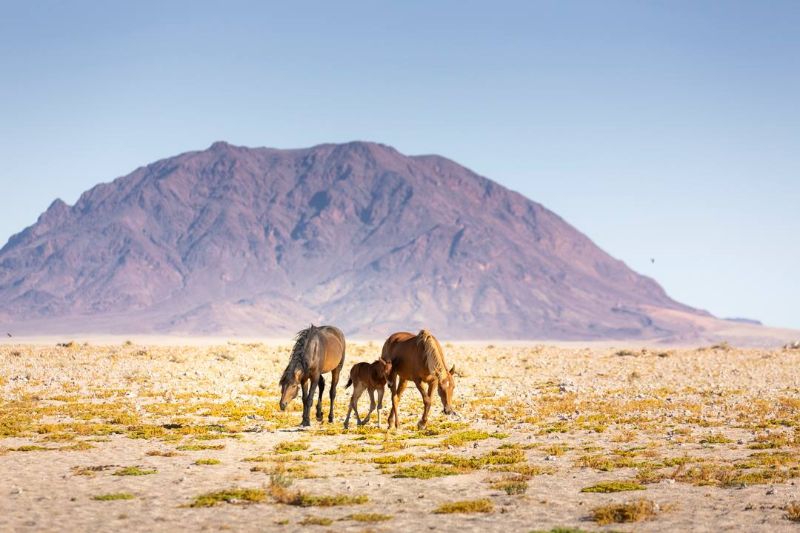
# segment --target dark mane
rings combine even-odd
[[[313,324],[309,327],[300,331],[296,334],[294,347],[293,347],[289,362],[280,380],[280,384],[286,383],[291,380],[295,371],[299,366],[304,376],[308,371],[308,364],[304,355],[305,346],[311,333],[317,329]]]

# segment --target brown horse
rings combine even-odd
[[[376,407],[375,392],[377,392],[377,411],[378,425],[380,425],[380,415],[386,382],[391,370],[391,363],[380,358],[372,363],[361,362],[356,364],[351,368],[349,380],[345,386],[347,389],[352,383],[353,391],[343,428],[348,429],[351,412],[354,412],[359,426],[367,424],[373,411]],[[370,408],[363,420],[359,416],[357,409],[357,403],[365,390],[369,392]]]
[[[333,422],[334,403],[339,376],[345,360],[345,341],[343,333],[337,328],[332,326],[323,326],[318,327],[312,326],[299,332],[287,366],[280,380],[281,392],[280,409],[284,410],[289,402],[297,396],[298,389],[302,387],[303,413],[302,426],[310,426],[310,413],[314,398],[316,387],[319,386],[319,397],[317,404],[316,417],[318,421],[322,421],[323,417],[321,402],[325,384],[322,374],[331,372],[329,422]]]
[[[389,428],[398,428],[398,408],[399,400],[409,380],[414,382],[422,397],[424,408],[422,417],[418,423],[418,428],[423,429],[427,422],[434,388],[437,388],[446,415],[454,414],[451,404],[455,383],[453,375],[455,367],[447,370],[442,349],[437,339],[426,330],[422,330],[416,335],[406,332],[394,333],[387,339],[383,347],[381,358],[392,364],[389,385],[392,395],[392,407],[389,417]],[[427,385],[427,391],[422,385]]]

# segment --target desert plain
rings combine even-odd
[[[0,530],[5,531],[542,531],[797,531],[800,525],[800,349],[740,349],[724,343],[691,348],[505,343],[443,343],[448,365],[456,364],[455,417],[444,416],[437,397],[427,429],[416,429],[423,403],[412,384],[400,403],[400,430],[385,431],[390,399],[388,389],[379,427],[375,413],[365,426],[342,429],[351,389],[343,389],[350,365],[379,357],[381,342],[350,343],[336,401],[335,423],[312,421],[311,428],[300,428],[301,400],[280,412],[278,379],[289,357],[290,342],[225,342],[184,345],[151,344],[135,340],[110,344],[72,342],[0,345]],[[369,403],[365,394],[359,407],[363,415]],[[328,391],[322,402],[327,416]]]

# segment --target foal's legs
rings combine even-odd
[[[316,419],[321,422],[323,418],[322,407],[322,399],[325,386],[325,382],[324,377],[320,374],[319,381],[319,389],[317,405],[316,414]]]
[[[328,419],[328,422],[331,423],[334,421],[334,405],[336,394],[336,390],[338,383],[342,367],[340,366],[332,370],[331,382],[329,394],[330,396],[330,407]]]
[[[370,388],[368,392],[370,399],[370,407],[368,412],[362,421],[360,421],[359,425],[364,425],[368,423],[372,413],[374,411],[375,407],[374,390]]]
[[[349,404],[348,412],[344,424],[344,428],[348,430],[351,411],[355,413],[357,424],[361,425],[360,419],[359,415],[357,411],[357,403],[363,392],[363,387],[360,383],[356,383],[353,387],[353,392]]]

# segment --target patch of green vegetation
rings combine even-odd
[[[207,458],[203,459],[199,459],[194,462],[195,465],[217,465],[221,463],[222,462],[218,459],[212,458]]]
[[[297,523],[303,525],[313,525],[328,526],[332,524],[333,520],[329,518],[321,517],[307,517]]]
[[[404,454],[400,455],[392,455],[378,456],[373,458],[373,462],[380,465],[385,465],[402,463],[412,461],[415,459],[415,456],[411,454]]]
[[[608,482],[603,482],[581,489],[581,492],[590,493],[608,493],[630,491],[641,490],[645,490],[646,487],[636,482],[630,481],[606,481]]]
[[[356,514],[351,514],[343,518],[345,520],[351,520],[361,522],[373,523],[391,520],[393,517],[390,515],[381,514],[377,513],[354,513]]]
[[[476,500],[468,500],[452,502],[443,504],[433,511],[436,514],[469,513],[488,513],[493,511],[493,503],[488,499],[478,499]]]
[[[455,468],[451,466],[447,466],[424,464],[417,464],[399,468],[393,472],[393,477],[398,478],[428,479],[464,473],[463,469]]]
[[[154,469],[143,469],[137,466],[130,466],[128,467],[124,467],[117,470],[112,475],[119,476],[139,476],[155,474],[158,472]]]
[[[483,431],[470,429],[468,430],[460,431],[449,436],[442,440],[440,444],[443,447],[453,447],[460,446],[469,442],[484,440],[490,438],[490,433]]]
[[[104,501],[127,500],[133,499],[136,497],[130,493],[120,492],[118,493],[110,493],[99,495],[93,496],[92,499],[98,501]]]
[[[192,507],[212,507],[220,503],[243,504],[264,502],[266,496],[265,490],[260,489],[232,488],[225,490],[203,494],[196,497],[189,506]]]
[[[491,484],[492,488],[505,491],[509,495],[517,495],[524,494],[528,488],[528,484],[525,479],[514,478],[510,479],[505,479],[494,481]]]
[[[289,453],[307,450],[309,448],[309,444],[305,442],[301,442],[283,441],[285,442],[278,443],[275,447],[275,452],[281,454]]]
[[[724,444],[731,443],[734,441],[717,432],[716,434],[711,434],[707,435],[699,440],[700,444]]]

